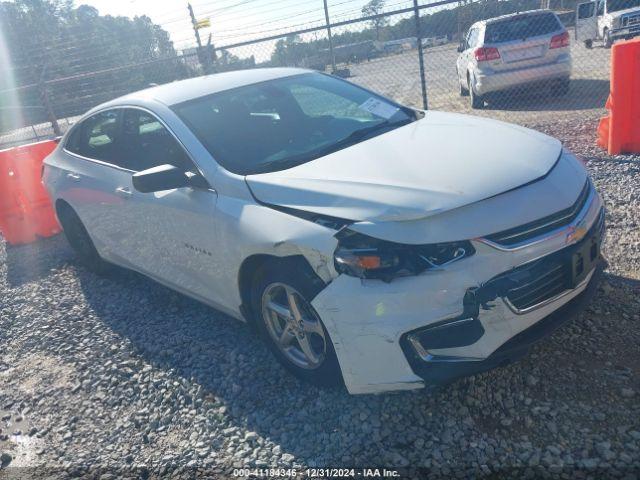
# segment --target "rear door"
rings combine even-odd
[[[567,48],[550,49],[551,38],[566,31],[556,16],[552,12],[526,13],[495,22],[488,23],[485,30],[484,47],[496,47],[500,54],[500,59],[493,61],[490,66],[497,71],[506,71],[543,65],[555,62],[558,55],[565,52]]]
[[[576,28],[575,32],[576,40],[581,41],[593,40],[597,38],[597,31],[598,27],[597,23],[596,6],[596,2],[585,2],[577,5],[576,12]]]
[[[68,201],[78,214],[100,252],[105,258],[123,262],[122,245],[128,243],[129,224],[135,220],[135,214],[129,201],[132,194],[131,171],[122,165],[120,151],[122,145],[121,128],[121,109],[115,108],[96,113],[75,126],[64,146],[65,153],[70,156],[66,166],[62,191],[63,198]]]

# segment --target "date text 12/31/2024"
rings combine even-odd
[[[397,470],[374,468],[362,468],[358,469],[340,468],[307,468],[303,469],[287,468],[244,468],[242,469],[233,469],[233,477],[256,478],[256,477],[273,478],[281,477],[284,478],[290,478],[299,476],[303,478],[398,478],[400,475]]]

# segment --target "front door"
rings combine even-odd
[[[467,80],[467,74],[469,70],[469,66],[473,58],[476,45],[478,43],[479,31],[477,28],[473,28],[468,33],[462,44],[462,51],[458,58],[457,65],[457,69],[461,85],[466,88],[468,83]]]
[[[151,193],[141,193],[134,190],[132,201],[135,205],[137,220],[131,228],[136,238],[135,249],[127,253],[128,256],[136,256],[135,262],[141,271],[177,288],[218,304],[215,283],[216,273],[220,272],[220,260],[225,256],[216,241],[215,221],[217,194],[212,189],[187,187]],[[123,137],[126,143],[126,160],[130,169],[140,171],[160,165],[171,164],[186,171],[197,172],[197,168],[181,144],[157,117],[145,110],[128,107],[123,113]]]

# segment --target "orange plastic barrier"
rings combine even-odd
[[[58,234],[61,230],[56,218],[49,196],[41,181],[42,163],[45,157],[55,149],[56,141],[45,141],[0,151],[0,231],[7,242],[14,245],[34,242],[38,236],[47,237]]]
[[[601,119],[598,128],[597,144],[608,150],[609,155],[616,155],[622,153],[640,153],[640,39],[633,39],[615,44],[612,49],[611,64],[611,92],[606,104],[609,114]]]

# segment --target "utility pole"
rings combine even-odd
[[[323,0],[324,4],[324,9],[327,29],[329,45],[330,55],[331,59],[332,71],[335,75],[336,70],[335,55],[334,56],[333,43],[329,15],[328,9],[327,0]]]
[[[217,62],[217,55],[215,49],[215,47],[212,41],[212,33],[209,33],[209,35],[207,45],[208,58],[210,58],[213,62]]]
[[[45,64],[42,68],[39,77],[38,82],[38,86],[41,100],[43,104],[44,108],[52,127],[55,136],[58,137],[62,135],[57,119],[51,104],[45,79],[46,73],[47,73],[48,65]]]
[[[418,0],[413,0],[414,12],[416,26],[416,30],[417,46],[419,58],[419,65],[421,84],[421,88],[423,107],[426,111],[428,109],[427,92],[425,73],[423,50],[421,30],[419,9],[418,6]]]
[[[188,9],[192,23],[195,34],[197,45],[198,58],[203,68],[205,74],[210,73],[210,64],[208,56],[206,54],[209,52],[204,52],[203,49],[198,26],[196,18],[192,7],[190,3],[188,3]]]

